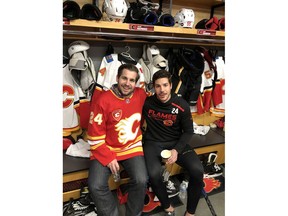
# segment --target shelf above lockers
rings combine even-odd
[[[66,39],[93,40],[104,40],[116,38],[120,39],[120,41],[131,42],[136,42],[138,43],[142,41],[145,42],[149,41],[153,42],[171,44],[186,44],[216,46],[225,46],[225,31],[218,31],[204,30],[175,27],[154,26],[150,25],[138,24],[120,23],[104,21],[93,21],[81,19],[77,19],[63,23],[63,38]]]

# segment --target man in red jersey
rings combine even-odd
[[[147,126],[144,136],[144,142],[143,146],[144,150],[146,163],[150,181],[153,191],[161,203],[162,208],[165,210],[165,216],[174,216],[176,215],[174,207],[172,206],[167,193],[166,186],[162,179],[161,169],[162,163],[161,155],[160,154],[162,150],[166,149],[171,151],[171,155],[165,164],[171,164],[176,163],[186,169],[189,175],[189,182],[187,192],[187,202],[185,216],[191,216],[195,215],[196,208],[200,198],[203,185],[203,174],[204,170],[199,158],[190,145],[191,139],[194,133],[192,116],[190,110],[189,104],[181,97],[170,90],[172,89],[171,74],[165,70],[158,70],[153,76],[152,81],[155,92],[153,96],[147,97],[143,107],[143,118],[145,119]]]
[[[144,201],[148,176],[146,169],[142,145],[141,119],[142,107],[146,98],[146,94],[144,90],[135,86],[139,78],[139,73],[137,67],[131,64],[124,64],[119,67],[116,79],[117,83],[115,84],[107,91],[102,92],[93,102],[88,129],[87,136],[91,151],[88,181],[89,190],[92,198],[97,208],[98,215],[105,216],[118,216],[119,214],[117,202],[109,188],[108,181],[110,175],[118,172],[120,168],[118,164],[121,164],[131,179],[129,180],[128,199],[126,205],[126,216],[136,216],[141,215],[144,205]]]

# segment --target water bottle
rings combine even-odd
[[[181,184],[180,183],[179,192],[179,196],[181,200],[182,198],[182,200],[186,198],[187,194],[187,192],[188,182],[187,182],[183,180]]]
[[[120,180],[120,172],[119,171],[113,174],[113,178],[114,182],[119,182]]]

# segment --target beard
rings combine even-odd
[[[118,87],[118,89],[120,93],[123,97],[127,97],[131,95],[132,94],[134,90],[131,89],[133,88],[126,88],[126,89],[122,86],[120,87]]]

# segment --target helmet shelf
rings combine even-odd
[[[198,29],[185,28],[160,26],[148,25],[140,24],[118,23],[112,23],[108,21],[93,21],[81,19],[66,21],[63,24],[63,35],[64,39],[74,39],[97,40],[103,40],[103,36],[108,37],[122,37],[124,41],[134,42],[133,41],[140,43],[141,39],[145,42],[147,42],[147,39],[154,40],[158,43],[174,43],[216,46],[225,46],[225,32],[221,31]]]

